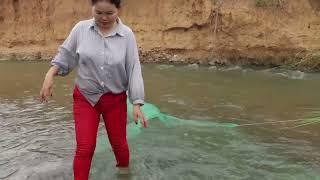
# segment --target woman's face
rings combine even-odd
[[[109,2],[105,1],[98,1],[93,7],[93,16],[98,26],[103,29],[107,29],[112,28],[118,17],[119,9],[113,4]]]

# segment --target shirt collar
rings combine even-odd
[[[118,35],[123,37],[124,35],[124,25],[119,17],[117,20],[118,23],[115,28],[109,35],[109,36],[113,36]],[[98,29],[98,27],[94,19],[94,17],[91,21],[91,23],[89,27],[89,29],[93,29],[97,31],[98,32],[99,32]]]

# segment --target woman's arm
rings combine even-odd
[[[46,74],[42,87],[40,91],[40,95],[39,96],[40,102],[47,102],[50,96],[52,96],[52,91],[54,80],[54,76],[56,76],[59,70],[57,66],[52,66],[48,71]]]
[[[138,49],[135,38],[133,32],[131,32],[128,36],[128,40],[126,58],[126,69],[128,77],[128,90],[129,98],[130,102],[134,105],[143,105],[144,101],[144,84],[142,75],[140,62],[139,58]]]
[[[80,23],[79,23],[74,26],[69,35],[65,40],[61,46],[59,47],[59,51],[58,53],[51,62],[52,67],[53,66],[57,66],[59,70],[58,69],[57,75],[61,76],[65,76],[67,75],[77,66],[78,62],[78,56],[76,52],[77,51],[77,47],[79,36],[79,34],[81,30]]]
[[[76,53],[79,29],[79,22],[72,30],[69,35],[63,43],[59,48],[59,52],[58,53],[51,62],[51,66],[47,73],[46,73],[40,93],[39,98],[41,102],[47,102],[50,96],[52,96],[53,86],[54,80],[54,76],[58,75],[63,76],[69,74],[72,69],[78,64],[78,59]]]
[[[139,58],[138,49],[135,38],[133,32],[131,32],[128,36],[128,40],[126,58],[126,69],[128,77],[129,82],[128,83],[128,89],[129,99],[133,105],[133,115],[135,123],[138,123],[138,119],[140,119],[142,124],[142,127],[147,127],[147,122],[142,112],[140,107],[144,104],[144,84],[142,75],[140,62]]]

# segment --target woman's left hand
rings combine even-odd
[[[147,122],[145,118],[143,113],[142,112],[139,104],[135,105],[133,105],[133,113],[134,121],[137,125],[138,123],[139,118],[141,121],[142,126],[143,128],[147,128]]]

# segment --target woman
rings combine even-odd
[[[40,92],[40,102],[47,101],[52,94],[54,76],[58,75],[65,76],[78,65],[79,67],[74,89],[73,96],[74,101],[73,108],[77,146],[74,159],[74,178],[77,180],[87,180],[89,175],[90,167],[96,144],[96,138],[100,114],[102,114],[110,143],[114,152],[119,170],[121,172],[129,172],[129,151],[126,136],[127,107],[126,102],[127,97],[126,92],[128,90],[129,99],[133,104],[134,120],[137,124],[139,118],[144,128],[148,126],[140,107],[144,102],[144,87],[136,42],[134,35],[131,29],[122,23],[118,16],[121,5],[121,0],[92,0],[92,5],[93,19],[81,21],[75,25],[68,37],[60,47],[58,53],[52,61],[51,66],[45,77],[42,88]]]

